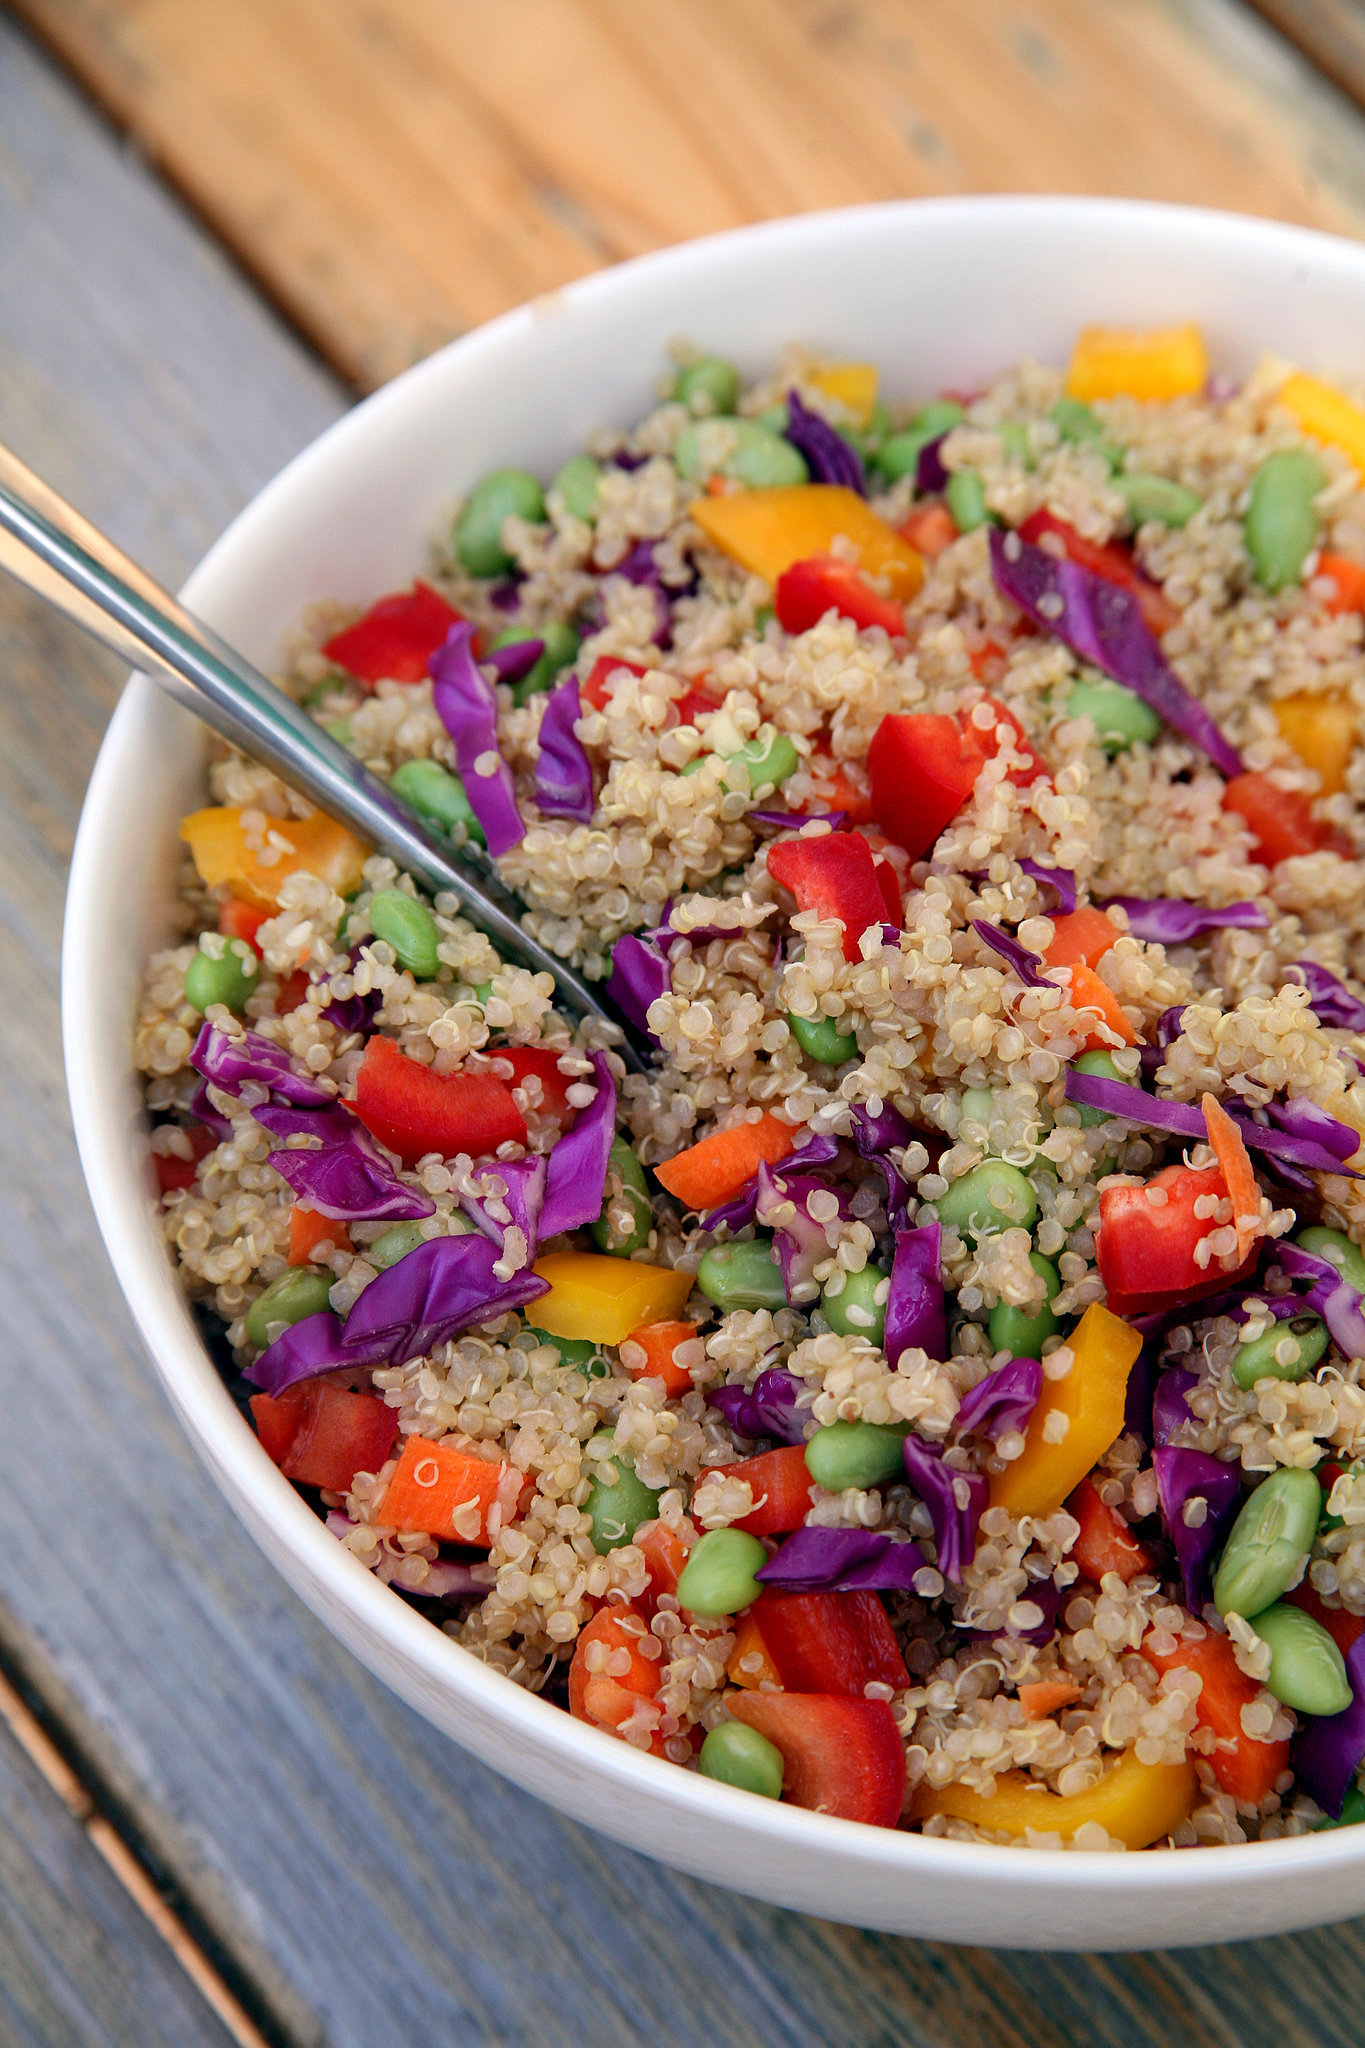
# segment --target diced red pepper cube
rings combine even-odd
[[[560,1071],[560,1051],[547,1046],[492,1047],[491,1056],[499,1062],[507,1062],[512,1068],[511,1089],[520,1088],[532,1077],[540,1083],[538,1108],[542,1113],[552,1117],[566,1128],[572,1123],[575,1113],[568,1101],[568,1090],[575,1078]]]
[[[1302,792],[1284,790],[1267,775],[1249,771],[1229,780],[1223,794],[1223,807],[1243,817],[1254,835],[1252,858],[1270,868],[1285,859],[1330,848],[1348,855],[1351,844],[1332,827],[1314,818],[1311,799]]]
[[[900,1691],[909,1683],[906,1667],[885,1609],[876,1592],[798,1593],[766,1591],[751,1610],[766,1652],[786,1690],[862,1697],[867,1684],[877,1681]]]
[[[732,1464],[711,1469],[727,1477],[743,1480],[750,1486],[755,1504],[752,1511],[733,1525],[759,1537],[785,1533],[800,1527],[813,1502],[814,1482],[805,1463],[803,1446],[785,1446]]]
[[[368,1042],[358,1075],[355,1109],[362,1123],[409,1167],[428,1152],[448,1158],[460,1153],[483,1158],[506,1142],[527,1143],[527,1128],[507,1086],[491,1074],[461,1072],[441,1076],[403,1055],[391,1039],[376,1033]]]
[[[611,677],[619,670],[625,670],[639,678],[650,672],[644,666],[615,656],[599,656],[580,687],[580,701],[588,703],[597,711],[607,710],[611,692],[608,686]]]
[[[357,1471],[377,1473],[388,1456],[399,1426],[397,1413],[378,1396],[342,1389],[315,1379],[278,1396],[256,1395],[249,1401],[261,1443],[287,1478],[339,1493],[349,1492]]]
[[[896,1828],[903,1809],[906,1781],[906,1747],[891,1706],[885,1701],[778,1692],[749,1691],[734,1694],[728,1702],[735,1717],[756,1730],[781,1751],[784,1765],[782,1799],[797,1806],[874,1826]]]
[[[244,940],[256,949],[256,935],[262,923],[278,914],[276,910],[248,903],[238,898],[230,898],[219,907],[217,925],[218,931],[226,937]]]
[[[359,620],[324,643],[321,652],[359,680],[371,683],[384,679],[413,683],[426,677],[431,656],[443,645],[450,629],[463,618],[438,592],[419,580],[409,592],[391,594],[378,600]]]
[[[1172,1165],[1139,1186],[1108,1188],[1100,1194],[1100,1227],[1096,1242],[1096,1262],[1107,1291],[1107,1305],[1115,1315],[1145,1313],[1180,1300],[1193,1300],[1235,1284],[1240,1274],[1255,1263],[1255,1249],[1245,1267],[1232,1274],[1215,1259],[1203,1268],[1195,1260],[1196,1244],[1218,1227],[1212,1214],[1196,1216],[1195,1205],[1207,1197],[1225,1198],[1228,1187],[1220,1169]]]
[[[877,592],[856,567],[826,554],[793,563],[778,579],[774,594],[774,607],[779,624],[789,633],[808,632],[831,609],[863,628],[881,626],[892,636],[905,634],[904,607]]]
[[[880,926],[888,911],[869,843],[856,831],[839,831],[819,837],[773,842],[767,849],[768,872],[795,896],[799,911],[814,911],[822,918],[840,918],[844,926],[843,951],[847,961],[861,959],[859,940],[870,926]]]
[[[159,1189],[162,1194],[191,1187],[196,1180],[198,1164],[220,1141],[205,1124],[196,1120],[182,1126],[190,1145],[191,1157],[187,1159],[177,1154],[152,1153]]]
[[[872,788],[872,810],[883,832],[916,859],[925,854],[970,797],[986,755],[979,744],[965,736],[956,719],[943,713],[892,714],[883,717],[870,745],[867,762]]]

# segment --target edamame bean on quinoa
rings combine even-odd
[[[1210,383],[1202,337],[1182,328],[1145,336],[1087,329],[1067,366],[1022,362],[978,390],[886,389],[875,365],[792,352],[749,382],[701,336],[664,366],[647,416],[452,484],[444,529],[407,589],[321,604],[300,626],[289,690],[425,820],[494,862],[538,935],[652,1033],[649,1071],[628,1072],[611,1027],[578,1027],[485,937],[240,755],[222,755],[182,833],[189,857],[176,942],[150,960],[137,1033],[166,1244],[267,1453],[352,1555],[472,1654],[614,1738],[727,1786],[877,1824],[1000,1846],[1031,1836],[1091,1851],[1271,1839],[1359,1819],[1356,1616],[1365,1614],[1365,946],[1349,909],[1365,892],[1362,771],[1365,410],[1303,366]],[[489,1567],[467,1596],[425,1597],[472,1557]]]

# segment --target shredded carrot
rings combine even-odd
[[[457,1543],[489,1546],[498,1530],[513,1521],[526,1505],[535,1487],[529,1477],[507,1462],[489,1460],[430,1439],[409,1436],[379,1508],[385,1525],[403,1533],[422,1533]]]
[[[662,1659],[644,1656],[641,1646],[646,1640],[652,1641],[645,1618],[634,1607],[601,1607],[579,1634],[570,1666],[568,1684],[569,1710],[574,1717],[618,1735],[628,1722],[648,1729],[650,1752],[663,1755],[663,1740],[657,1724],[662,1716],[654,1701],[662,1678]],[[627,1668],[617,1671],[623,1653]]]
[[[1065,1680],[1041,1680],[1018,1686],[1017,1696],[1028,1721],[1046,1718],[1059,1709],[1081,1698],[1081,1688],[1075,1684]]]
[[[654,1377],[662,1380],[666,1394],[671,1398],[692,1392],[694,1385],[691,1370],[675,1361],[675,1352],[679,1346],[696,1338],[698,1333],[696,1324],[682,1321],[662,1321],[645,1325],[631,1332],[625,1343],[635,1347],[644,1354],[643,1364],[633,1354],[628,1358],[622,1346],[622,1362],[631,1378],[637,1380]]]
[[[325,1216],[304,1204],[296,1202],[290,1210],[289,1221],[288,1262],[289,1266],[305,1266],[309,1264],[318,1245],[329,1241],[335,1250],[350,1252],[353,1248],[345,1223]]]
[[[959,537],[958,527],[944,504],[931,504],[912,512],[898,529],[917,551],[929,560],[939,555]]]
[[[1044,955],[1047,964],[1053,966],[1071,966],[1079,963],[1093,969],[1121,935],[1117,927],[1104,911],[1092,905],[1086,905],[1071,913],[1053,919],[1054,935]]]
[[[1245,1142],[1235,1122],[1211,1093],[1205,1092],[1201,1099],[1201,1108],[1205,1117],[1209,1138],[1228,1187],[1233,1206],[1239,1264],[1266,1228],[1260,1213],[1261,1197]]]
[[[684,1516],[677,1527],[657,1520],[638,1525],[632,1540],[644,1557],[648,1574],[648,1596],[655,1601],[660,1594],[674,1594],[690,1549],[697,1539],[698,1532],[690,1517]]]
[[[1137,1042],[1136,1033],[1114,995],[1092,969],[1080,963],[1070,966],[1072,1006],[1078,1011],[1093,1010],[1098,1012],[1105,1030],[1092,1030],[1087,1037],[1087,1049],[1107,1049],[1116,1039],[1129,1046]]]
[[[1325,600],[1325,609],[1334,615],[1349,611],[1365,611],[1365,566],[1337,554],[1324,551],[1319,555],[1316,576],[1330,580],[1334,586],[1333,595]]]
[[[688,1209],[701,1212],[728,1200],[740,1191],[762,1163],[775,1164],[794,1150],[796,1134],[791,1126],[766,1113],[758,1121],[746,1122],[715,1132],[654,1169],[659,1182]]]

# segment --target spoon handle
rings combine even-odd
[[[432,892],[454,893],[466,918],[490,937],[505,956],[532,971],[554,975],[559,1005],[575,1018],[598,1017],[628,1029],[583,979],[522,929],[517,901],[479,849],[454,857],[435,843],[413,813],[372,773],[272,682],[199,621],[0,443],[0,567],[158,683],[217,732],[277,773],[328,814],[351,827],[363,841],[388,855]],[[642,1065],[628,1030],[621,1054],[637,1071]]]

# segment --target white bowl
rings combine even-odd
[[[1239,217],[1124,202],[1009,198],[892,204],[781,221],[682,246],[598,275],[495,321],[414,368],[332,427],[243,511],[184,587],[187,603],[266,667],[301,608],[323,595],[365,602],[420,570],[439,508],[486,469],[514,462],[548,475],[594,425],[629,422],[651,404],[669,340],[682,333],[758,372],[789,339],[879,364],[892,399],[976,385],[1023,354],[1064,361],[1080,324],[1200,321],[1219,369],[1242,373],[1268,348],[1324,373],[1359,378],[1365,358],[1365,251],[1341,239]],[[1302,1927],[1365,1910],[1365,1828],[1264,1845],[1123,1856],[1005,1850],[874,1829],[760,1799],[642,1755],[498,1677],[379,1583],[340,1547],[257,1445],[207,1357],[165,1255],[149,1199],[143,1110],[128,1051],[142,960],[165,931],[180,815],[201,801],[203,731],[143,678],[127,687],[96,764],[74,853],[64,947],[65,1054],[75,1130],[100,1226],[125,1293],[175,1409],[213,1477],[289,1584],[358,1657],[436,1725],[521,1786],[622,1842],[690,1872],[777,1903],[879,1929],[955,1941],[1039,1948],[1135,1948],[1227,1940]]]

